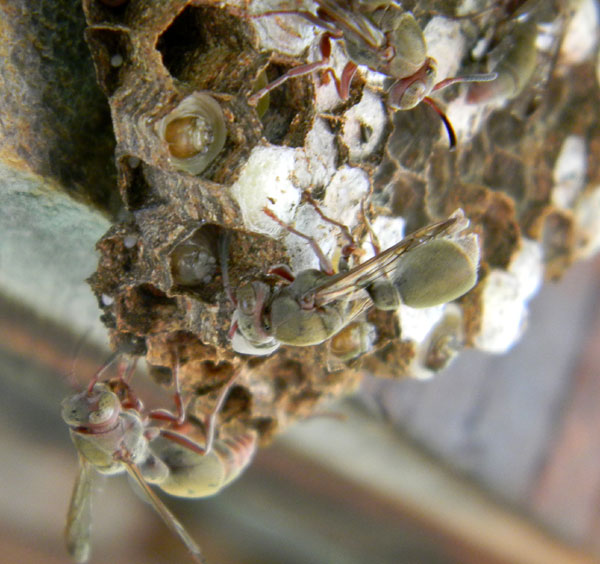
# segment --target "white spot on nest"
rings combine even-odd
[[[435,59],[437,63],[437,81],[456,75],[466,51],[465,40],[461,30],[460,22],[456,20],[452,20],[441,16],[437,16],[431,19],[423,31],[427,46],[427,54]]]
[[[372,229],[378,240],[381,251],[385,250],[402,240],[404,235],[406,221],[401,217],[383,216],[378,216],[371,224]],[[366,253],[362,261],[374,256],[374,249],[368,237],[363,244],[363,248]]]
[[[111,66],[116,68],[120,67],[123,64],[124,60],[121,54],[114,54],[110,59],[110,64]]]
[[[530,239],[522,238],[520,250],[513,257],[507,271],[515,275],[519,283],[519,299],[526,301],[530,300],[539,290],[542,284],[544,271],[543,262],[543,251],[540,243]]]
[[[403,340],[408,339],[421,344],[431,331],[443,316],[445,304],[440,305],[426,308],[413,308],[403,305],[401,305],[398,311],[398,315],[400,320],[401,336]]]
[[[349,227],[351,229],[357,225],[360,215],[360,211],[361,203],[365,198],[368,193],[370,185],[367,173],[361,169],[344,165],[336,172],[326,190],[324,201],[325,213],[334,219]]]
[[[101,301],[103,306],[111,306],[114,302],[114,298],[111,296],[107,294],[102,294],[101,297]]]
[[[488,352],[497,353],[503,353],[509,350],[520,338],[525,330],[528,313],[527,303],[537,292],[541,286],[543,278],[543,253],[539,243],[528,239],[522,239],[521,248],[513,258],[507,272],[498,269],[492,270],[484,282],[481,333],[474,339],[477,347]]]
[[[592,55],[596,46],[598,39],[599,19],[598,8],[596,0],[581,0],[578,4],[578,8],[568,25],[562,42],[560,51],[561,63],[568,65],[574,65],[582,62]]]
[[[574,211],[577,220],[576,222],[579,230],[580,246],[579,251],[582,257],[588,257],[600,250],[600,186],[598,186],[583,195],[578,201]]]
[[[331,131],[327,123],[322,119],[316,118],[313,127],[307,135],[304,150],[304,155],[298,155],[296,177],[300,186],[307,188],[314,186],[324,186],[329,183],[336,170],[336,165],[337,151],[335,145],[335,136]]]
[[[360,218],[360,207],[369,190],[369,180],[367,175],[363,170],[346,166],[340,168],[335,174],[327,187],[323,203],[320,208],[325,215],[341,223],[351,229],[356,226]],[[327,258],[333,260],[334,253],[339,241],[339,246],[347,244],[341,235],[340,228],[322,219],[310,203],[299,205],[295,219],[295,229],[314,238]],[[307,241],[293,234],[288,234],[285,243],[291,260],[293,271],[298,271],[308,268],[320,268],[319,260]]]
[[[580,136],[574,135],[570,135],[564,141],[554,167],[553,178],[555,185],[552,191],[552,201],[558,207],[565,209],[570,209],[578,195],[584,186],[587,169],[587,153],[584,139]]]
[[[128,235],[123,239],[123,243],[126,248],[129,249],[133,248],[137,243],[138,239],[137,235]]]
[[[344,115],[344,123],[342,137],[343,143],[348,147],[350,159],[355,161],[363,159],[370,155],[375,149],[381,140],[387,120],[386,112],[380,97],[368,89],[365,89],[360,102],[349,109]]]
[[[527,309],[524,302],[520,297],[521,291],[517,277],[513,274],[499,269],[493,269],[484,282],[481,331],[475,338],[475,343],[478,349],[494,353],[503,353],[509,350],[520,338],[524,331],[527,314]]]
[[[460,17],[473,15],[478,13],[481,9],[481,2],[478,0],[464,0],[458,4],[456,8],[456,15]]]
[[[299,206],[295,219],[295,229],[314,238],[327,258],[331,259],[337,240],[339,229],[329,222],[324,222],[315,210],[312,205],[306,203]],[[321,269],[319,259],[307,241],[290,232],[285,239],[285,243],[290,259],[290,266],[295,273],[310,268]],[[328,212],[323,208],[324,213]]]
[[[465,55],[466,49],[465,39],[459,22],[439,16],[432,18],[424,30],[428,48],[428,56],[435,58],[437,65],[436,83],[446,78],[456,76],[459,71],[461,62]],[[456,132],[460,142],[465,142],[479,130],[485,108],[472,104],[467,104],[465,100],[467,88],[463,87],[461,91],[462,95],[446,106],[445,111]],[[459,85],[452,88],[460,88]],[[440,128],[444,125],[440,122]]]
[[[485,122],[484,117],[489,114],[485,104],[471,104],[466,102],[466,95],[467,89],[464,88],[463,94],[446,106],[446,115],[452,124],[458,139],[459,145],[468,141],[477,134]],[[442,122],[439,127],[443,127]],[[446,135],[445,128],[444,135]]]
[[[386,82],[389,78],[386,74],[382,73],[372,70],[367,67],[363,65],[359,65],[359,71],[363,77],[367,85],[372,87],[376,90],[383,90],[385,86]]]
[[[439,322],[437,322],[418,346],[416,355],[410,364],[410,375],[419,380],[430,380],[439,370],[434,370],[425,366],[427,360],[427,356],[431,353],[431,349],[440,346],[440,340],[444,341],[443,350],[438,350],[438,354],[444,354],[446,361],[443,368],[448,367],[463,346],[464,337],[463,326],[463,315],[462,310],[456,303],[447,303],[444,308],[443,314]]]
[[[265,206],[271,209],[283,222],[288,223],[292,221],[301,196],[300,190],[292,181],[296,160],[297,150],[286,147],[259,146],[254,149],[242,170],[239,179],[232,185],[231,190],[232,195],[239,204],[246,227],[250,230],[272,236],[279,234],[282,228],[262,211]]]

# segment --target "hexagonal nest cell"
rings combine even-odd
[[[254,47],[256,39],[247,17],[240,17],[237,11],[206,4],[186,7],[160,36],[156,46],[160,52],[165,66],[173,77],[195,89],[234,95],[247,95],[265,79],[272,81],[292,67],[292,62],[269,62],[269,54],[258,52]],[[293,88],[286,84],[266,96],[263,102],[264,109],[258,109],[264,129],[262,134],[271,143],[297,147],[302,146],[311,122],[310,105],[306,103],[314,95],[306,77],[293,82]]]
[[[571,16],[563,2],[530,17],[553,26],[545,51],[528,42],[499,55],[498,75],[516,61],[536,61],[529,79],[506,91],[495,83],[497,99],[471,105],[467,87],[455,85],[452,96],[438,102],[454,120],[460,142],[453,154],[436,114],[424,103],[409,111],[391,111],[377,77],[360,69],[348,100],[332,99],[318,72],[288,79],[253,106],[248,99],[251,94],[314,56],[322,29],[310,29],[306,36],[314,49],[292,57],[284,46],[261,52],[261,33],[241,6],[197,0],[133,1],[115,9],[84,0],[90,46],[112,109],[120,172],[119,185],[129,215],[98,243],[101,261],[92,281],[116,346],[134,337],[144,341],[150,365],[172,369],[180,362],[184,386],[202,396],[232,370],[239,371],[234,396],[239,421],[268,437],[297,418],[309,415],[321,401],[354,388],[363,368],[378,375],[429,377],[444,367],[465,344],[487,349],[482,334],[499,322],[488,293],[498,275],[513,282],[525,316],[529,297],[518,293],[537,276],[558,277],[573,260],[595,249],[598,227],[590,212],[598,209],[598,87],[594,60],[564,63],[559,47]],[[302,271],[310,261],[297,248],[307,244],[282,228],[275,237],[251,223],[238,192],[245,189],[251,204],[263,186],[276,187],[255,212],[262,217],[263,206],[286,213],[290,223],[303,221],[309,235],[328,243],[336,259],[347,240],[331,231],[302,197],[305,190],[333,217],[340,208],[339,222],[347,224],[357,240],[356,265],[371,248],[369,233],[374,232],[391,247],[401,239],[400,226],[407,233],[448,217],[459,207],[471,221],[470,234],[479,237],[481,256],[476,287],[448,308],[424,315],[371,310],[366,318],[376,336],[364,355],[349,359],[339,353],[356,334],[349,330],[332,345],[329,341],[313,346],[283,346],[264,359],[234,353],[230,337],[236,307],[234,291],[246,282],[258,282],[278,291],[281,287],[267,268],[283,262]],[[488,2],[475,2],[483,10],[477,18],[453,18],[448,2],[410,2],[418,21],[447,25],[457,37],[449,49],[443,32],[429,38],[429,48],[459,75],[493,63],[495,53],[485,53],[472,61],[475,46],[502,44],[501,37],[522,34],[521,23],[506,6],[491,10]],[[227,136],[219,153],[200,173],[179,170],[167,154],[169,142],[159,138],[156,125],[189,97],[199,92],[213,99],[222,112]],[[381,117],[376,150],[352,162],[344,133],[347,113],[367,91]],[[569,136],[577,136],[584,148],[584,175],[565,206],[555,198],[558,156]],[[285,25],[301,38],[308,19],[289,17]],[[361,114],[362,144],[373,133],[371,116]],[[126,59],[121,67],[108,68],[114,50]],[[271,179],[260,176],[272,157],[277,160]],[[228,264],[230,288],[224,288],[224,263]],[[533,245],[535,252],[524,260],[521,253]],[[267,2],[260,8],[266,12],[280,8]],[[224,253],[221,241],[228,234],[230,247]],[[258,153],[257,166],[247,166]],[[435,18],[439,7],[447,17]]]
[[[160,35],[155,47],[160,51],[164,65],[173,77],[192,86],[197,90],[204,90],[235,95],[242,93],[255,80],[261,66],[265,64],[266,57],[257,53],[253,46],[252,28],[245,19],[239,17],[226,8],[207,4],[198,6],[187,6]]]

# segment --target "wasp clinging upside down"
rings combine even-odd
[[[287,269],[283,272],[280,267],[271,272],[284,277],[290,283],[273,289],[264,282],[254,281],[243,284],[237,291],[234,301],[236,305],[231,332],[233,349],[242,354],[269,355],[282,344],[304,346],[319,344],[332,337],[372,306],[382,310],[395,310],[401,303],[416,308],[433,306],[454,300],[469,291],[476,283],[479,258],[479,249],[476,235],[456,236],[469,225],[461,209],[445,220],[428,226],[413,233],[396,244],[350,270],[334,274],[332,267],[314,240],[282,222],[268,209],[265,213],[293,233],[308,240],[320,259],[321,270],[311,269],[303,270],[295,276]],[[223,269],[226,274],[226,260]]]
[[[123,377],[105,382],[98,381],[100,371],[85,390],[65,399],[62,405],[62,417],[69,426],[71,437],[78,451],[80,468],[73,492],[67,517],[66,536],[67,549],[76,562],[86,562],[90,554],[91,499],[93,479],[96,472],[111,475],[127,472],[140,491],[155,509],[167,525],[183,542],[195,562],[204,563],[201,550],[182,525],[147,484],[153,484],[173,496],[194,498],[212,495],[236,478],[250,461],[256,447],[256,435],[252,432],[241,432],[231,438],[214,440],[216,417],[234,380],[230,379],[221,390],[214,410],[204,420],[205,440],[203,447],[186,435],[185,407],[181,397],[176,366],[174,373],[177,413],[164,410],[157,410],[144,414],[141,403]],[[151,424],[151,420],[167,422],[167,426]]]
[[[295,67],[249,97],[249,103],[256,104],[266,94],[290,78],[300,76],[321,69],[330,73],[334,79],[340,98],[347,100],[351,82],[359,65],[363,65],[374,71],[385,74],[393,81],[388,90],[388,106],[393,110],[410,110],[423,101],[433,108],[442,120],[447,131],[451,149],[456,146],[456,135],[450,122],[442,110],[428,94],[459,82],[486,82],[496,79],[496,73],[478,74],[444,79],[436,84],[436,61],[427,55],[426,43],[421,29],[412,14],[393,2],[378,0],[370,1],[348,0],[315,0],[317,7],[316,13],[299,10],[279,10],[267,12],[258,16],[286,14],[301,16],[325,31],[320,40],[321,60]],[[337,77],[330,65],[331,40],[343,39],[349,60],[342,72],[341,78]]]

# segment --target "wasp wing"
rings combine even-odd
[[[366,17],[359,13],[357,7],[357,2],[350,0],[315,0],[322,12],[346,33],[354,34],[360,38],[369,47],[375,50],[379,49],[385,42],[385,35],[379,28]]]
[[[307,292],[303,298],[309,303],[309,294],[314,295],[314,304],[318,307],[339,299],[352,299],[365,288],[377,280],[391,275],[396,269],[399,261],[404,254],[412,249],[440,236],[444,236],[463,229],[466,225],[466,221],[462,213],[455,213],[454,215],[443,221],[429,225],[412,233],[396,244],[349,271],[340,273],[325,280],[317,287]]]
[[[76,562],[81,563],[86,562],[89,558],[91,547],[90,533],[91,527],[91,500],[94,472],[93,468],[81,455],[79,458],[79,472],[75,482],[67,515],[67,519],[65,531],[65,540],[68,552]]]
[[[199,547],[175,516],[171,512],[154,492],[147,483],[138,467],[134,464],[128,461],[124,461],[125,468],[130,476],[141,489],[144,494],[170,530],[178,536],[183,542],[193,558],[198,564],[207,564]]]

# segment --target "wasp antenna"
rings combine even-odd
[[[90,394],[94,386],[98,381],[100,377],[121,355],[121,351],[116,351],[111,354],[108,360],[104,363],[91,379],[87,389],[87,393]]]
[[[73,360],[72,361],[70,369],[66,377],[67,381],[73,388],[77,388],[78,386],[77,380],[75,376],[76,365],[78,360],[79,355],[84,346],[87,339],[92,330],[91,328],[88,328],[78,340],[74,347],[72,355]]]
[[[440,90],[457,83],[471,83],[492,82],[498,77],[498,73],[494,72],[489,73],[475,74],[448,78],[443,80],[439,82],[433,87],[432,91]]]
[[[446,129],[448,135],[449,141],[449,150],[451,151],[455,150],[457,143],[456,135],[451,123],[441,108],[437,104],[434,100],[428,97],[426,97],[422,100],[426,103],[436,112],[442,121]]]

